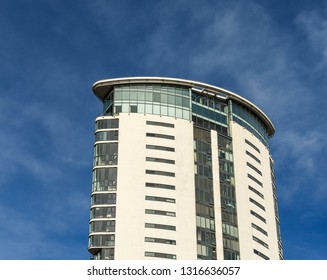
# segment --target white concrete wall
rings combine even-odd
[[[254,248],[272,259],[279,259],[274,207],[272,186],[270,168],[269,151],[263,143],[251,133],[235,122],[231,122],[230,127],[233,140],[233,148],[236,190],[237,209],[239,233],[240,251],[240,256],[242,260],[263,259],[252,252]],[[251,224],[252,222],[268,232],[268,237],[252,227]],[[252,239],[253,235],[260,239],[269,245],[269,250]],[[266,224],[262,221],[250,214],[251,209],[266,219]],[[248,187],[250,185],[264,195],[264,199],[252,192]],[[247,166],[247,161],[262,172],[262,177],[251,168]],[[250,197],[265,207],[265,211],[260,208],[249,201]],[[260,181],[263,185],[262,187],[247,177],[250,174]],[[245,138],[261,150],[259,153],[245,142]],[[261,162],[261,164],[245,153],[248,151],[258,158]]]
[[[152,258],[144,256],[145,251],[173,254],[177,255],[177,259],[196,259],[195,193],[194,189],[193,124],[189,121],[166,117],[149,115],[120,113],[119,118],[119,139],[118,162],[116,231],[115,259],[131,259],[138,260]],[[163,238],[176,240],[176,245],[172,245],[144,242],[145,237]],[[145,182],[168,184],[176,186],[176,190],[157,189],[145,187]],[[152,223],[172,225],[176,226],[176,231],[159,229],[145,228],[145,223]],[[161,196],[175,199],[177,203],[170,203],[145,200],[145,195]],[[145,209],[152,209],[176,212],[176,217],[157,215],[145,214]],[[175,148],[175,152],[168,152],[146,149],[146,144],[166,146]],[[149,162],[145,161],[146,156],[175,160],[175,165],[155,162]],[[146,169],[166,171],[175,173],[175,177],[160,176],[145,173]],[[147,132],[166,134],[175,136],[175,140],[146,137]],[[150,125],[146,125],[147,120],[170,123],[175,124],[174,128]]]
[[[224,259],[223,247],[222,230],[222,226],[221,205],[221,201],[220,178],[219,166],[218,147],[218,136],[216,131],[211,130],[211,141],[212,159],[212,163],[213,185],[214,203],[215,219],[215,223],[216,245],[216,251],[217,259],[220,260]]]

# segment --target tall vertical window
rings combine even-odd
[[[194,154],[195,170],[196,204],[197,245],[197,253],[198,259],[216,259],[216,242],[214,212],[213,178],[212,175],[212,162],[211,139],[210,131],[194,127]]]

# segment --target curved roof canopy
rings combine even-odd
[[[223,95],[227,100],[230,99],[236,101],[247,108],[260,118],[264,123],[267,127],[268,136],[272,136],[275,132],[275,128],[273,124],[270,120],[265,113],[252,103],[244,98],[230,91],[208,84],[195,81],[175,78],[157,77],[127,77],[123,78],[118,78],[102,80],[95,82],[92,88],[94,93],[100,100],[104,100],[108,92],[110,92],[115,85],[130,84],[145,84],[149,83],[154,84],[156,83],[161,84],[178,85],[187,87],[192,88],[200,89],[204,94],[216,95],[221,98]]]

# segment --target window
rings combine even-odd
[[[254,177],[252,175],[248,174],[248,178],[249,178],[255,182],[262,187],[263,187],[263,184],[258,180]]]
[[[246,143],[259,153],[260,153],[260,151],[256,146],[246,139],[245,138],[245,143]]]
[[[116,204],[116,193],[102,193],[100,194],[96,194],[92,196],[92,205],[105,204]]]
[[[250,213],[257,218],[263,222],[266,223],[266,219],[264,218],[260,215],[255,212],[256,211],[251,210]]]
[[[176,217],[176,213],[175,212],[167,211],[158,210],[150,209],[145,209],[145,214],[161,215],[165,216]]]
[[[163,229],[166,230],[176,231],[176,226],[162,224],[146,223],[145,224],[145,228]]]
[[[252,224],[251,223],[252,227],[260,232],[265,235],[268,236],[268,235],[267,231],[266,231],[260,227],[253,223]]]
[[[171,185],[156,183],[152,183],[146,182],[145,186],[147,187],[156,188],[167,189],[171,190],[175,190],[175,186]]]
[[[216,244],[216,238],[215,233],[214,233],[207,229],[203,228],[197,227],[197,238],[198,244],[205,244],[209,246],[215,246]]]
[[[239,260],[240,258],[239,253],[234,251],[224,250],[224,260]]]
[[[122,106],[115,106],[115,113],[118,113],[122,112]]]
[[[95,134],[95,141],[117,141],[118,139],[118,130],[111,130],[109,131],[100,131]]]
[[[115,119],[101,119],[96,122],[96,130],[101,129],[105,129],[118,128],[119,126],[119,119],[117,118]]]
[[[160,202],[175,203],[175,199],[171,198],[162,197],[154,196],[145,196],[145,200],[156,201]]]
[[[223,247],[226,249],[230,249],[235,251],[239,251],[239,242],[237,240],[229,239],[224,237],[223,240]]]
[[[91,219],[96,218],[115,218],[116,216],[116,207],[96,207],[91,209]]]
[[[176,255],[172,254],[161,253],[155,252],[150,252],[146,251],[145,254],[146,257],[154,257],[161,258],[172,259],[176,259]]]
[[[149,137],[159,138],[173,140],[176,138],[174,136],[162,134],[154,133],[146,133],[146,136]]]
[[[95,221],[91,222],[91,232],[114,232],[115,230],[115,220],[109,220],[107,221]]]
[[[266,260],[269,260],[270,258],[259,251],[255,249],[252,251],[257,255]]]
[[[250,190],[257,195],[262,198],[264,198],[264,195],[262,194],[254,188],[250,186],[248,186],[249,190]]]
[[[175,148],[162,146],[154,145],[146,145],[146,149],[151,149],[164,151],[175,152]]]
[[[173,160],[159,158],[147,157],[146,156],[146,161],[156,162],[160,163],[175,164],[175,161]]]
[[[167,239],[159,238],[149,237],[145,237],[145,242],[159,243],[172,245],[176,245],[176,241],[175,240]]]
[[[261,164],[261,162],[258,158],[248,151],[246,151],[247,156],[248,155],[260,164]]]
[[[175,177],[175,173],[171,172],[162,171],[154,170],[146,170],[146,174],[157,175],[172,177]]]
[[[215,224],[214,219],[207,218],[203,217],[197,215],[196,218],[196,225],[199,227],[205,228],[209,229],[213,231],[215,230]]]
[[[235,199],[235,188],[229,185],[221,185],[221,194],[222,196],[230,198]]]
[[[148,161],[158,162],[162,163],[175,164],[175,161],[171,159],[157,158],[150,157],[146,157],[145,160]]]
[[[146,124],[149,125],[159,126],[166,127],[174,128],[174,124],[166,123],[162,122],[150,121],[146,121]]]
[[[100,191],[115,190],[117,185],[117,168],[115,167],[112,167],[108,168],[98,168],[94,169],[93,174],[93,191]]]
[[[254,166],[251,164],[247,162],[247,166],[249,166],[249,167],[260,175],[262,176],[262,172]]]
[[[118,143],[114,142],[116,143],[98,143],[95,147],[95,149],[94,166],[105,165],[117,165],[118,155]]]
[[[223,223],[222,226],[223,235],[224,234],[229,235],[237,238],[238,236],[238,228],[235,226],[234,226],[227,224]]]
[[[136,84],[132,85],[125,85],[115,86],[114,93],[114,97],[115,107],[121,106],[121,112],[128,113],[133,113],[133,110],[137,111],[139,113],[152,114],[168,116],[190,120],[190,110],[189,93],[189,89],[182,89],[171,86],[156,84]],[[179,93],[180,90],[187,93],[187,95]],[[114,110],[114,113],[118,113],[120,110]],[[135,109],[131,106],[138,106]]]
[[[222,221],[226,223],[227,224],[233,225],[237,226],[237,217],[236,213],[232,212],[227,211],[229,210],[222,209]]]
[[[137,105],[130,105],[130,113],[137,113]]]
[[[110,246],[114,246],[115,244],[115,235],[111,234],[109,235],[95,235],[90,237],[89,243],[90,247],[99,247]]]
[[[253,199],[251,198],[249,198],[249,201],[264,211],[265,211],[265,207]]]

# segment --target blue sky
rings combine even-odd
[[[271,149],[275,162],[284,253],[286,259],[327,259],[327,176],[326,124],[327,118],[327,6],[326,1],[240,0],[231,1],[181,0],[144,1],[76,0],[0,0],[0,7],[0,204],[0,259],[88,259],[87,244],[93,148],[94,119],[101,111],[101,105],[90,89],[94,82],[101,79],[131,76],[163,76],[189,79],[220,86],[243,96],[260,107],[276,125],[276,134],[271,140]]]

